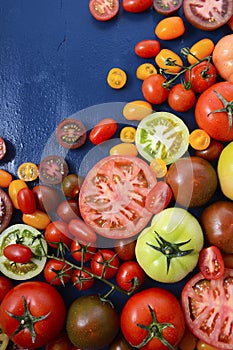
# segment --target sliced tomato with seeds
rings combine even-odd
[[[145,206],[149,212],[150,211],[152,214],[156,214],[167,207],[172,197],[172,190],[170,186],[165,182],[163,181],[159,181],[152,189],[148,194],[146,199]]]
[[[43,183],[50,184],[57,184],[61,183],[64,178],[68,175],[69,169],[67,164],[64,158],[55,155],[51,155],[44,158],[41,162],[38,169],[39,173],[39,178]]]
[[[0,160],[3,159],[4,155],[5,157],[6,151],[6,144],[3,138],[0,137]]]
[[[119,10],[119,0],[90,0],[89,3],[89,8],[90,12],[95,19],[99,21],[107,21],[111,19],[116,16]]]
[[[183,1],[181,0],[153,0],[153,6],[154,8],[159,14],[167,16],[171,15],[178,11],[181,6],[183,3]]]
[[[93,228],[95,232],[105,237],[117,239],[132,237],[144,228],[149,221],[152,215],[145,207],[145,203],[147,195],[157,182],[156,176],[146,162],[139,158],[131,156],[109,156],[99,161],[89,172],[86,176],[80,191],[79,200],[80,212],[85,222]]]
[[[60,122],[56,130],[56,137],[59,144],[65,148],[70,149],[75,149],[80,147],[85,143],[86,139],[86,129],[83,123],[80,121],[74,118],[66,118]]]
[[[12,202],[10,198],[6,192],[1,189],[0,190],[0,233],[4,231],[7,226],[8,226],[12,217],[13,211],[13,207]]]
[[[33,181],[37,179],[38,175],[38,169],[37,165],[31,162],[25,162],[20,165],[17,170],[17,174],[20,180],[26,181]]]
[[[199,266],[200,270],[205,278],[208,279],[217,279],[221,277],[224,273],[224,262],[223,257],[220,250],[217,246],[210,246],[205,248],[204,248],[200,251],[199,258]]]

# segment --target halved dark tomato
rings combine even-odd
[[[4,139],[0,137],[0,160],[3,159],[4,155],[5,157],[6,151],[6,145],[4,140],[2,140]]]
[[[146,209],[152,213],[152,214],[156,214],[160,212],[162,210],[167,207],[173,195],[171,187],[165,182],[163,181],[159,181],[152,189],[148,194],[146,200],[145,205]]]
[[[168,16],[173,14],[177,11],[178,11],[181,6],[183,2],[182,0],[153,0],[153,6],[156,11],[160,14]]]
[[[0,233],[8,226],[12,217],[13,209],[12,203],[10,198],[7,193],[0,189]]]
[[[119,10],[119,0],[90,0],[89,3],[89,8],[90,12],[95,19],[101,21],[107,21],[111,19],[116,16]]]
[[[54,155],[50,155],[52,156],[48,156],[41,160],[39,167],[39,178],[43,183],[50,184],[57,184],[61,183],[64,178],[68,175],[69,169],[67,164],[64,158]]]
[[[83,123],[80,121],[76,119],[72,118],[66,118],[60,122],[56,130],[56,137],[59,144],[65,148],[70,149],[74,149],[78,148],[84,144],[86,140],[86,129]]]
[[[187,20],[194,26],[202,30],[211,31],[216,29],[224,25],[229,20],[232,15],[233,11],[233,1],[219,0],[220,1],[212,0],[184,0],[183,3],[184,14]]]

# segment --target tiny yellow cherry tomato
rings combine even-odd
[[[160,67],[158,68],[165,69],[167,73],[179,73],[182,68],[183,64],[182,60],[178,54],[177,54],[173,51],[169,49],[162,49],[155,58],[155,63]]]
[[[155,66],[153,64],[149,63],[144,63],[139,66],[138,67],[136,71],[136,75],[138,79],[143,80],[144,80],[149,76],[153,74],[157,74],[157,70]]]
[[[17,170],[17,174],[19,178],[20,179],[27,182],[28,181],[33,181],[37,179],[38,175],[38,169],[37,165],[31,162],[25,162],[20,165]]]
[[[159,22],[158,23],[155,28],[155,33],[159,39],[164,40],[171,40],[180,37],[184,34],[185,30],[185,26],[182,18],[178,16],[170,16],[172,17],[167,17],[163,19]]]
[[[201,340],[198,340],[197,345],[197,350],[218,350],[218,348],[212,346],[206,343]]]
[[[120,136],[120,140],[125,143],[130,143],[135,141],[136,129],[133,127],[125,127],[121,129]]]
[[[201,129],[196,129],[192,131],[189,136],[189,143],[193,149],[198,150],[205,150],[210,144],[211,139],[209,135],[205,130]]]
[[[9,187],[10,184],[12,180],[12,175],[8,172],[2,169],[0,169],[0,187],[5,188]]]
[[[165,176],[167,173],[167,166],[163,159],[159,158],[154,158],[150,163],[150,167],[155,174],[155,175],[157,178],[161,178]]]
[[[112,68],[109,72],[107,78],[108,85],[114,89],[120,89],[125,85],[127,80],[127,76],[125,72],[121,69],[119,68]]]
[[[13,205],[16,209],[19,209],[18,201],[17,199],[18,193],[22,188],[26,188],[28,187],[25,181],[18,179],[11,181],[8,188],[8,193]]]
[[[128,120],[136,120],[140,121],[141,120],[152,113],[153,109],[151,104],[149,102],[142,100],[134,100],[136,101],[132,101],[126,104],[125,105],[123,109],[123,116]]]
[[[46,213],[39,210],[36,210],[34,213],[30,214],[23,214],[22,217],[22,221],[26,224],[31,226],[39,230],[44,230],[48,225],[51,221],[49,216]]]
[[[136,156],[138,155],[138,151],[135,144],[131,143],[120,143],[114,146],[110,149],[110,155],[121,155],[132,156]]]
[[[214,43],[211,39],[207,38],[204,38],[194,44],[190,49],[191,54],[188,54],[187,58],[189,63],[192,64],[196,63],[198,61],[197,58],[200,60],[201,60],[210,55],[211,55],[214,49]]]

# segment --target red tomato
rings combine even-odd
[[[94,230],[89,226],[82,220],[78,218],[71,220],[68,225],[69,232],[82,243],[92,243],[92,244],[96,242],[97,236]]]
[[[14,262],[17,263],[21,263],[23,264],[29,262],[32,257],[32,253],[31,249],[27,246],[22,244],[14,243],[16,244],[10,244],[5,247],[3,251],[4,256],[9,260]]]
[[[8,292],[9,290],[13,288],[13,284],[11,279],[5,276],[0,276],[0,305],[3,300],[5,296]]]
[[[145,207],[145,199],[152,187],[156,184],[157,180],[152,170],[146,162],[137,157],[129,156],[109,156],[99,161],[90,171],[86,176],[80,191],[79,202],[80,212],[85,222],[96,232],[105,237],[116,239],[120,239],[132,237],[144,228],[149,221],[152,215]]]
[[[101,21],[107,21],[111,19],[116,16],[119,10],[119,0],[112,0],[110,3],[109,0],[90,0],[89,3],[89,8],[90,12],[95,19]]]
[[[225,81],[224,82],[220,82],[213,85],[203,92],[199,97],[196,104],[195,111],[195,117],[199,128],[203,129],[214,139],[221,141],[229,141],[233,140],[233,127],[231,127],[232,123],[232,111],[227,112],[227,111],[232,103],[233,97],[233,84]],[[225,109],[225,111],[221,110]]]
[[[69,199],[61,202],[57,208],[56,213],[57,211],[57,214],[61,220],[66,222],[68,223],[73,219],[77,219],[75,218],[80,217],[80,213],[77,199]]]
[[[70,247],[70,251],[72,255],[72,256],[76,261],[85,263],[86,262],[90,260],[94,255],[96,251],[96,247],[92,245],[86,244],[88,245],[84,245],[79,242],[75,239],[76,240],[73,240]]]
[[[185,112],[189,110],[193,107],[196,100],[196,96],[193,90],[189,88],[186,88],[184,84],[180,83],[175,85],[174,85],[169,92],[168,99],[168,103],[171,108],[175,111],[181,112]]]
[[[34,194],[36,202],[37,208],[42,211],[48,213],[54,212],[56,209],[60,200],[60,193],[55,188],[45,185],[40,185],[33,186],[32,190]]]
[[[43,272],[45,280],[49,283],[56,286],[60,285],[64,285],[63,286],[69,282],[73,273],[72,267],[64,262],[54,259],[50,258],[47,262],[44,268]]]
[[[159,14],[168,16],[173,14],[177,11],[178,11],[182,4],[183,4],[183,0],[175,0],[177,1],[171,0],[162,1],[160,0],[153,0],[153,6],[154,8]]]
[[[199,258],[199,267],[201,272],[206,279],[217,279],[221,277],[224,273],[224,261],[221,252],[218,247],[214,246],[210,246],[206,248],[204,248],[200,251]]]
[[[197,93],[201,93],[211,86],[216,82],[216,78],[217,72],[215,67],[213,64],[206,62],[208,61],[203,61],[195,66],[191,69],[186,71],[185,76],[185,82],[190,84],[192,89],[193,90]]]
[[[142,86],[142,93],[145,99],[152,104],[160,104],[166,101],[168,97],[169,91],[168,89],[163,87],[163,83],[167,82],[166,81],[166,80],[162,75],[158,74],[153,74],[148,77],[143,81]]]
[[[136,261],[125,261],[125,262],[121,264],[116,274],[116,281],[119,287],[124,290],[126,291],[130,291],[138,289],[143,283],[145,279],[145,273],[144,271]]]
[[[165,350],[169,348],[175,348],[184,335],[185,326],[184,317],[180,304],[174,295],[165,289],[153,287],[155,288],[149,288],[137,293],[130,297],[124,306],[121,315],[121,329],[124,336],[127,341],[134,346],[140,347],[144,350]]]
[[[125,261],[132,260],[135,258],[135,250],[136,240],[128,239],[123,239],[121,240],[116,240],[114,244],[114,249],[120,259]]]
[[[72,350],[72,344],[69,339],[67,334],[64,331],[60,333],[54,340],[50,342],[46,345],[45,350]]]
[[[116,253],[113,250],[109,249],[99,249],[95,254],[91,261],[91,269],[94,274],[103,277],[103,278],[108,279],[112,278],[117,272],[117,270],[119,266],[119,260]]]
[[[95,280],[94,279],[91,275],[91,270],[89,267],[85,267],[85,270],[75,269],[72,275],[72,280],[74,287],[81,291],[89,289],[93,286]]]
[[[6,151],[6,144],[4,140],[2,140],[4,139],[0,137],[0,160],[3,159],[4,155],[5,157]]]
[[[137,43],[135,46],[134,50],[136,54],[140,57],[145,58],[150,58],[154,57],[159,53],[160,49],[160,42],[156,40],[149,39],[147,40],[143,40]]]
[[[57,336],[61,331],[64,325],[66,314],[66,307],[62,298],[58,291],[47,283],[34,281],[29,282],[24,282],[14,287],[8,292],[0,306],[0,322],[2,330],[10,337],[13,342],[24,349],[29,348],[34,349],[44,346]]]
[[[30,189],[26,187],[21,189],[20,189],[18,193],[17,194],[17,200],[19,208],[20,209],[22,213],[28,214],[32,214],[36,209],[36,202],[33,191]]]
[[[149,193],[146,199],[145,206],[151,213],[156,214],[167,207],[172,197],[172,190],[170,186],[165,182],[161,181],[159,181],[152,189]]]
[[[39,178],[42,183],[53,185],[60,184],[63,180],[68,174],[69,170],[68,165],[63,157],[61,157],[56,155],[52,155],[46,157],[42,159],[39,165],[38,171],[39,173]]]
[[[223,276],[216,280],[213,279],[209,280],[203,278],[203,274],[201,272],[192,277],[185,285],[182,291],[181,297],[182,305],[187,325],[190,330],[196,337],[218,349],[231,350],[233,349],[233,339],[232,316],[233,281],[233,269],[228,269],[226,268]]]
[[[117,124],[115,120],[111,118],[106,118],[102,120],[96,125],[94,127],[91,131],[89,135],[89,138],[92,143],[96,145],[97,145],[109,139],[116,133],[117,129]]]
[[[46,227],[44,235],[47,242],[51,247],[55,248],[59,248],[59,244],[63,244],[68,247],[70,246],[72,240],[70,236],[71,236],[68,229],[68,224],[62,221],[57,220],[52,222]]]
[[[137,13],[142,12],[147,10],[152,6],[153,2],[153,0],[123,0],[122,3],[123,9],[128,12]]]

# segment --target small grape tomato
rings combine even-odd
[[[199,259],[198,261],[200,270],[204,277],[205,278],[209,280],[212,279],[216,280],[217,279],[223,276],[224,272],[224,260],[220,250],[217,246],[210,246],[202,249],[199,254]]]
[[[40,181],[46,184],[60,184],[63,180],[68,174],[69,170],[68,165],[63,157],[55,155],[51,155],[46,157],[41,160],[39,167],[39,177]]]
[[[178,16],[171,16],[163,19],[158,22],[155,28],[155,33],[160,40],[172,40],[182,36],[183,35],[185,31],[185,27],[184,22],[182,18]]]
[[[211,55],[214,49],[215,44],[214,43],[211,39],[207,38],[204,38],[194,44],[193,45],[190,49],[190,53],[187,57],[188,61],[191,65]]]
[[[126,142],[123,142],[116,145],[111,148],[109,154],[112,155],[117,155],[134,156],[134,157],[138,155],[138,151],[135,144],[130,143]]]
[[[67,149],[75,149],[80,147],[85,143],[86,139],[86,129],[83,123],[80,121],[74,118],[64,118],[58,125],[56,129],[56,138],[59,144],[63,147]]]
[[[5,157],[6,152],[7,148],[6,150],[6,144],[3,138],[1,136],[0,139],[0,160],[3,159],[4,155]]]
[[[189,142],[192,148],[196,150],[203,150],[207,149],[210,144],[211,139],[207,132],[205,130],[201,129],[196,129],[192,131],[189,136]]]
[[[3,249],[3,253],[6,258],[11,261],[17,263],[25,264],[29,262],[31,260],[32,256],[32,252],[30,248],[24,244],[14,243],[15,244],[10,244],[4,247],[6,248]]]
[[[158,40],[148,39],[147,40],[143,40],[139,42],[135,45],[134,50],[136,54],[137,55],[142,58],[150,58],[154,57],[159,53],[160,49],[160,43]]]
[[[20,209],[19,208],[17,197],[18,193],[22,188],[26,188],[28,187],[25,181],[18,179],[12,181],[11,182],[8,188],[8,193],[13,205],[16,209]]]
[[[141,120],[152,113],[153,109],[151,104],[149,102],[142,100],[136,100],[125,104],[124,108],[123,109],[123,116],[128,120],[136,120],[140,121]]]
[[[172,197],[172,191],[170,187],[166,182],[162,181],[158,181],[148,194],[146,198],[145,206],[149,212],[150,211],[153,215],[158,213],[167,207]]]
[[[166,72],[169,73],[177,73],[181,71],[183,64],[182,60],[178,54],[177,54],[173,51],[169,49],[162,49],[155,58],[155,61],[158,66]]]
[[[117,123],[114,119],[110,118],[106,118],[102,120],[97,124],[94,127],[91,131],[89,135],[89,138],[92,143],[96,145],[100,144],[103,142],[108,140],[116,133],[117,129]]]
[[[36,200],[34,194],[34,193],[31,189],[26,187],[19,190],[19,191],[17,194],[17,200],[19,208],[22,213],[28,214],[32,214],[37,209],[36,206]]]
[[[110,87],[114,89],[120,89],[124,87],[126,83],[127,79],[127,75],[126,75],[125,71],[119,68],[112,68],[108,73],[107,78],[107,82]]]
[[[157,70],[155,66],[153,64],[149,63],[144,63],[139,66],[138,67],[136,71],[136,77],[141,80],[144,80],[149,76],[153,74],[157,74]]]
[[[167,173],[167,166],[164,160],[160,158],[155,158],[150,162],[150,166],[154,173],[157,178],[161,178],[165,176]]]
[[[0,170],[0,187],[4,188],[8,188],[12,180],[12,176],[8,171],[1,169]]]
[[[48,225],[50,222],[51,221],[49,216],[46,213],[39,210],[37,210],[32,213],[33,214],[23,214],[22,217],[22,221],[26,224],[35,228],[39,230],[45,230]]]
[[[90,0],[89,3],[89,9],[91,14],[96,20],[101,21],[107,21],[111,19],[116,16],[119,10],[119,0],[110,0],[112,1],[106,0]]]
[[[125,127],[121,129],[120,134],[120,140],[123,142],[128,142],[130,143],[135,141],[136,129],[137,128],[131,127]]]
[[[72,219],[68,224],[68,229],[71,234],[82,243],[86,244],[91,243],[95,243],[97,239],[97,236],[94,230],[83,221],[82,219],[76,218],[77,219]]]
[[[125,11],[133,13],[138,13],[143,12],[147,10],[152,6],[153,2],[153,0],[123,0],[122,2],[122,6]]]
[[[20,165],[17,170],[17,174],[20,180],[26,181],[33,181],[37,179],[38,175],[38,169],[37,165],[31,162],[25,162]]]

